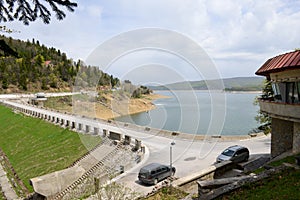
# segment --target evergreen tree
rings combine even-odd
[[[98,80],[98,85],[105,86],[110,86],[114,87],[120,84],[119,79],[105,73],[101,71],[98,67],[90,66],[85,66],[83,62],[81,61],[74,62],[73,60],[67,58],[66,54],[61,52],[52,47],[48,48],[34,39],[30,42],[29,40],[25,41],[17,40],[3,36],[0,36],[0,40],[3,40],[12,49],[17,52],[18,57],[3,54],[4,56],[0,57],[0,89],[5,90],[11,85],[17,87],[21,90],[27,90],[29,85],[35,85],[35,89],[47,90],[49,87],[57,89],[60,87],[69,87],[73,85],[76,77],[78,76],[82,87],[96,87]]]
[[[18,20],[22,22],[27,25],[31,22],[35,21],[37,18],[41,18],[45,24],[50,24],[51,14],[49,10],[49,6],[55,14],[57,19],[60,20],[64,19],[66,15],[59,7],[65,7],[68,11],[73,12],[75,7],[77,7],[77,3],[73,2],[69,0],[44,0],[43,3],[40,3],[41,0],[36,0],[32,1],[26,0],[9,0],[3,1],[5,0],[0,0],[0,22],[5,22],[9,21]]]
[[[259,110],[257,116],[255,116],[255,119],[260,125],[259,129],[263,131],[266,135],[267,134],[271,132],[271,117],[266,113]],[[262,92],[262,98],[266,99],[271,98],[273,98],[274,94],[272,88],[272,86],[271,81],[267,80],[265,80],[264,85]],[[254,103],[254,105],[257,105],[258,103],[258,99],[256,99]]]

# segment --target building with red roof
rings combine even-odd
[[[295,51],[276,56],[267,60],[256,72],[255,74],[264,76],[271,82],[274,95],[270,98],[262,98],[259,100],[260,110],[268,114],[272,119],[271,125],[272,129],[271,138],[271,156],[275,157],[285,152],[300,153],[300,49]]]

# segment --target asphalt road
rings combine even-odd
[[[148,148],[148,155],[139,165],[127,172],[125,176],[120,176],[117,181],[141,193],[146,194],[152,191],[153,186],[146,186],[140,183],[139,182],[137,177],[140,168],[145,165],[154,162],[165,164],[170,164],[170,150],[171,142],[175,141],[175,145],[172,146],[172,165],[176,167],[176,177],[183,177],[201,170],[207,168],[215,162],[216,158],[223,150],[229,146],[237,144],[245,146],[250,150],[250,160],[261,155],[270,154],[270,136],[264,136],[247,140],[223,141],[195,141],[163,138],[159,136],[144,139],[143,142]]]
[[[117,182],[122,183],[131,188],[141,193],[145,194],[153,190],[153,186],[146,186],[139,183],[137,176],[140,168],[149,163],[156,162],[164,164],[170,164],[170,147],[172,142],[176,143],[172,147],[172,163],[176,168],[176,177],[183,177],[212,165],[215,162],[216,156],[229,146],[237,144],[245,146],[250,150],[250,160],[262,154],[269,154],[271,144],[269,135],[246,140],[224,141],[218,141],[218,139],[213,139],[201,141],[190,140],[178,138],[167,138],[157,135],[146,133],[145,131],[129,129],[123,126],[116,126],[100,120],[96,120],[74,115],[70,115],[22,104],[5,101],[7,103],[24,108],[31,109],[37,112],[54,116],[55,116],[79,123],[88,124],[92,126],[122,133],[137,139],[141,139],[147,150],[144,159],[138,165],[122,174],[121,176],[117,177]]]

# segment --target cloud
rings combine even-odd
[[[102,11],[104,9],[100,6],[89,6],[87,9],[88,12],[91,16],[96,17],[101,17]]]
[[[223,76],[255,75],[251,73],[270,57],[300,47],[300,39],[299,35],[300,29],[300,2],[290,0],[262,0],[258,1],[252,0],[239,1],[235,0],[197,0],[193,1],[171,0],[160,1],[120,0],[103,1],[93,0],[78,0],[78,7],[73,14],[68,12],[65,20],[57,21],[54,17],[50,25],[45,25],[40,21],[33,23],[29,26],[24,26],[18,22],[8,23],[7,27],[22,31],[21,34],[12,34],[11,36],[26,40],[33,38],[50,47],[53,46],[62,50],[69,56],[75,59],[85,59],[98,46],[105,41],[120,33],[138,28],[151,27],[157,27],[176,31],[189,37],[199,44],[209,55],[214,61]],[[166,42],[172,42],[170,37]]]

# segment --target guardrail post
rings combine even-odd
[[[82,129],[82,124],[80,123],[78,123],[78,131],[81,131]]]
[[[66,120],[66,127],[69,127],[70,123],[70,121],[68,120]]]
[[[75,129],[76,127],[76,123],[74,122],[72,122],[71,129]]]
[[[88,125],[86,125],[86,129],[85,132],[88,133],[89,133],[90,129],[90,126]]]
[[[131,136],[125,135],[124,145],[130,145],[131,141]]]
[[[99,134],[99,128],[95,127],[94,128],[94,133],[92,134],[97,135]]]
[[[103,137],[107,137],[107,135],[108,131],[105,129],[103,129]]]
[[[141,147],[141,140],[135,139],[135,150],[139,150]]]

